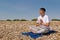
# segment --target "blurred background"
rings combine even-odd
[[[39,9],[42,7],[46,8],[47,12],[46,13],[50,18],[51,19],[56,19],[60,20],[60,0],[0,0],[0,20],[4,20],[8,19],[12,20],[19,19],[24,19],[29,20],[36,19],[40,14],[39,13]]]

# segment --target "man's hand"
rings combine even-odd
[[[39,23],[36,23],[36,27],[40,25]]]
[[[40,19],[40,25],[42,25],[43,21],[44,20]]]
[[[36,27],[42,25],[43,21],[44,20],[40,19],[40,23],[36,23]]]

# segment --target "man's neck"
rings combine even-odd
[[[41,15],[41,17],[44,17],[46,15]]]

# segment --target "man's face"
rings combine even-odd
[[[45,15],[45,11],[41,10],[39,11],[41,16],[44,16]]]

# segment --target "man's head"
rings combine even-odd
[[[44,8],[40,8],[40,15],[43,16],[45,15],[46,9]]]

